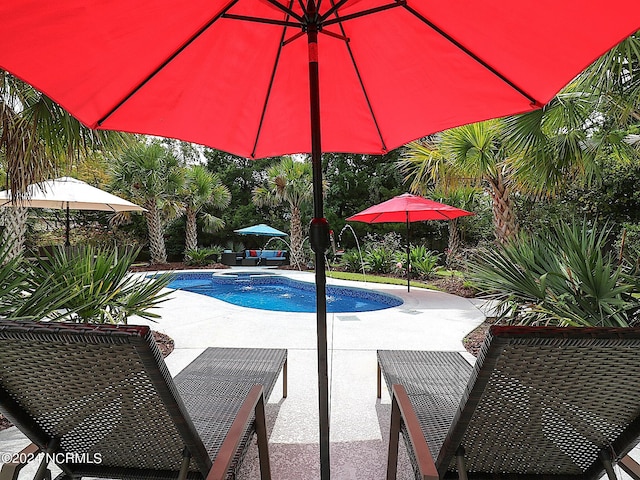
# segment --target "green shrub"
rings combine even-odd
[[[615,246],[619,260],[621,260],[626,263],[633,273],[637,275],[640,271],[640,224],[628,223],[624,223],[618,237],[615,242]]]
[[[339,265],[346,271],[351,272],[362,272],[363,267],[361,257],[358,249],[351,249],[344,252],[340,259]]]
[[[438,268],[438,265],[442,254],[428,250],[425,246],[421,245],[419,246],[412,246],[410,250],[410,255],[412,275],[425,279],[431,277]]]
[[[214,261],[217,257],[220,252],[212,248],[197,248],[185,251],[185,263],[190,266],[204,266],[208,265]]]
[[[429,250],[423,245],[411,246],[410,251],[410,273],[412,278],[426,279],[431,278],[436,271],[440,269],[439,265],[440,259],[442,254]],[[406,268],[407,256],[405,252],[399,250],[394,253],[394,258],[393,271],[398,275],[406,275]]]
[[[380,245],[367,249],[364,255],[365,263],[365,269],[370,272],[375,273],[389,273],[392,271],[394,264],[394,251],[385,247],[384,245]]]
[[[242,242],[235,242],[231,240],[230,240],[225,243],[224,248],[225,249],[230,250],[233,252],[240,252],[244,250],[245,250],[245,244]]]
[[[160,292],[172,280],[172,275],[168,274],[159,275],[152,278],[131,275],[128,270],[139,251],[119,252],[113,249],[95,249],[91,247],[75,247],[71,249],[60,247],[44,259],[37,261],[31,268],[29,274],[33,282],[42,286],[55,296],[59,291],[71,293],[57,306],[61,315],[67,320],[79,322],[104,323],[127,323],[128,318],[133,315],[148,319],[159,318],[158,314],[148,311],[165,301],[170,292]]]
[[[8,254],[11,250],[11,242],[0,242],[0,318],[39,320],[43,319],[56,320],[63,315],[59,310],[60,306],[74,295],[73,289],[69,288],[51,289],[48,284],[33,276],[29,270],[29,265],[22,256],[10,258]]]
[[[212,252],[217,255],[219,255],[224,252],[224,247],[220,245],[211,245],[211,246],[207,248]]]
[[[607,240],[611,230],[607,227],[599,228],[575,221],[570,224],[556,223],[533,234],[520,236],[509,243],[486,250],[469,263],[471,277],[479,289],[497,301],[497,314],[511,323],[534,325],[548,324],[566,326],[630,326],[638,323],[639,300],[632,295],[637,288],[637,279],[626,274],[624,267],[618,264],[617,258],[606,250]]]

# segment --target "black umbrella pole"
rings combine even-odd
[[[319,393],[319,439],[321,480],[330,480],[329,431],[329,410],[327,344],[325,252],[329,245],[329,227],[323,213],[323,200],[320,113],[317,26],[312,23],[308,27],[309,69],[311,128],[311,149],[313,180],[314,216],[310,228],[310,242],[315,255],[315,267],[317,330],[318,381]],[[309,16],[313,19],[315,12],[308,12]],[[314,2],[309,2],[309,6],[313,6]]]
[[[406,220],[407,230],[407,291],[410,292],[410,231],[409,214],[407,210],[406,214],[407,216]]]
[[[65,246],[68,247],[70,246],[70,212],[69,205],[67,202],[66,211],[66,227],[65,242]]]

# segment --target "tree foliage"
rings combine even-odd
[[[124,150],[122,155],[115,159],[112,172],[113,177],[112,186],[117,192],[130,200],[143,206],[146,210],[144,214],[148,228],[151,259],[152,263],[166,263],[167,259],[166,249],[163,234],[167,219],[175,218],[178,214],[180,207],[178,200],[178,193],[184,182],[184,174],[179,161],[173,153],[157,142],[147,143],[140,142]]]
[[[290,258],[292,265],[301,268],[306,262],[303,247],[304,236],[303,229],[303,210],[310,205],[313,200],[312,171],[311,164],[308,160],[302,161],[295,160],[291,157],[282,157],[280,162],[269,167],[265,173],[265,179],[263,183],[254,188],[252,198],[254,203],[259,206],[275,206],[283,204],[288,205],[290,217],[290,231],[289,235],[291,247]]]

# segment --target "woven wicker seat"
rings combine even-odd
[[[492,327],[474,367],[455,352],[378,351],[378,398],[382,373],[392,398],[392,412],[387,479],[396,479],[399,432],[403,434],[417,479],[437,478],[596,479],[606,473],[615,479],[613,466],[616,462],[634,478],[640,478],[640,468],[627,454],[640,441],[640,329],[523,327]]]
[[[47,451],[66,477],[175,479],[234,478],[241,458],[253,434],[257,433],[262,479],[270,478],[264,405],[284,367],[283,383],[286,397],[286,350],[208,348],[173,380],[155,343],[148,327],[0,321],[0,410],[34,443],[24,452]],[[5,464],[0,474],[0,480],[10,480],[16,477],[22,464]],[[42,464],[36,477],[47,477],[46,464]]]

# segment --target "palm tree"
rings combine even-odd
[[[291,263],[300,269],[304,262],[303,245],[303,235],[301,215],[301,207],[305,204],[311,202],[313,193],[312,188],[312,173],[311,164],[307,161],[295,161],[290,157],[286,156],[277,164],[269,168],[266,172],[266,180],[264,185],[255,188],[253,192],[253,202],[259,206],[274,206],[284,203],[288,203],[291,211],[290,229],[291,251]]]
[[[599,108],[607,119],[614,119],[617,126],[640,122],[640,32],[636,32],[597,60],[578,77],[577,82],[581,91],[592,92],[598,96]]]
[[[414,142],[411,146],[414,152],[412,156],[407,155],[399,162],[402,169],[405,173],[405,182],[409,182],[411,193],[435,199],[440,202],[452,205],[470,212],[477,201],[477,195],[483,191],[474,179],[469,183],[469,179],[462,177],[462,172],[459,172],[446,162],[444,157],[436,142],[431,138],[426,138],[419,142]],[[460,217],[449,221],[449,234],[446,261],[447,265],[451,264],[462,245],[462,237],[459,226]]]
[[[223,185],[219,176],[210,172],[204,166],[196,165],[185,171],[185,185],[180,196],[184,205],[186,219],[185,252],[198,247],[196,216],[207,206],[217,209],[223,209],[229,206],[231,198],[231,194],[228,188]],[[224,227],[224,221],[210,214],[204,213],[205,230],[211,232],[216,231]]]
[[[59,159],[78,160],[88,153],[102,149],[118,149],[123,147],[128,137],[121,133],[98,131],[93,131],[85,127],[47,97],[3,70],[0,70],[0,163],[6,175],[6,183],[5,188],[10,189],[16,201],[23,196],[28,185],[49,179],[55,175]],[[16,207],[5,210],[5,241],[10,241],[13,246],[11,257],[19,254],[23,247],[26,222],[26,208]]]
[[[510,159],[506,152],[503,142],[503,123],[499,120],[491,120],[447,130],[434,140],[410,143],[400,164],[408,179],[412,179],[412,189],[416,190],[421,183],[427,182],[447,190],[464,184],[481,185],[491,195],[495,236],[498,241],[503,242],[515,234],[517,227],[511,195],[513,186]]]
[[[473,211],[475,205],[477,204],[478,196],[481,191],[479,188],[461,186],[446,192],[435,190],[428,196],[435,199],[439,202],[455,206],[464,210]],[[446,262],[447,266],[453,266],[463,245],[463,238],[460,226],[460,221],[464,221],[462,216],[448,221],[448,239],[446,257]]]
[[[114,161],[112,187],[121,194],[133,201],[142,205],[147,210],[144,214],[148,229],[151,263],[156,264],[167,263],[166,249],[163,235],[164,231],[163,210],[165,218],[175,216],[177,209],[177,194],[184,181],[184,176],[178,160],[174,154],[155,141],[154,143],[139,143],[125,150],[122,156]]]
[[[517,220],[514,212],[512,195],[516,193],[540,198],[556,195],[567,185],[578,182],[588,183],[597,178],[599,161],[612,153],[629,158],[638,152],[621,136],[602,134],[600,115],[597,109],[598,99],[593,93],[580,91],[577,84],[572,84],[551,100],[543,109],[516,116],[458,127],[444,132],[432,143],[416,142],[409,145],[401,165],[414,184],[424,182],[451,184],[464,179],[481,184],[491,196],[496,240],[503,243],[517,234]]]

